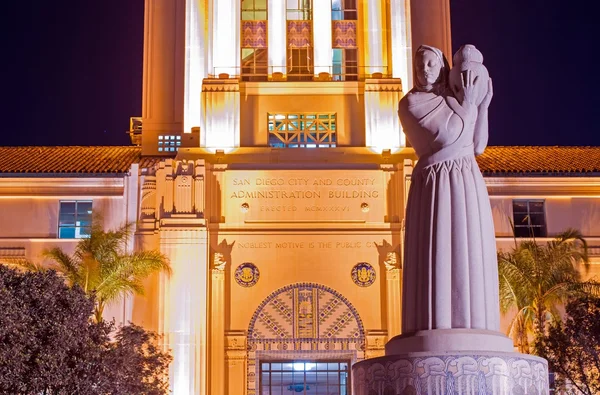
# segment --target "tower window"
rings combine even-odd
[[[267,20],[267,0],[241,0],[241,20]]]
[[[244,81],[266,81],[268,78],[268,43],[267,30],[268,26],[267,15],[267,0],[242,0],[241,5],[241,79]]]
[[[336,113],[268,113],[269,144],[271,147],[288,148],[323,148],[336,147],[337,143],[336,122]]]
[[[158,135],[158,152],[176,152],[181,145],[181,136],[177,135]]]
[[[312,5],[311,0],[286,0],[286,8],[287,20],[312,20]]]
[[[335,81],[358,81],[358,56],[356,48],[333,48],[332,50],[333,62],[332,60],[333,70],[332,79]]]
[[[92,214],[92,201],[80,201],[73,200],[69,201],[59,201],[59,212],[58,235],[59,238],[86,238],[90,237]]]
[[[356,0],[332,0],[332,20],[357,20],[357,13]]]
[[[515,237],[545,237],[547,233],[544,204],[544,200],[513,200],[513,216]]]

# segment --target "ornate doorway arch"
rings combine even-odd
[[[354,362],[364,359],[365,333],[363,325],[357,311],[347,299],[336,291],[324,285],[313,283],[295,283],[279,289],[269,295],[257,308],[250,321],[247,338],[248,350],[248,364],[247,381],[248,395],[256,395],[258,388],[258,360],[263,359],[335,359],[344,358]]]

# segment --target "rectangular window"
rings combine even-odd
[[[332,8],[332,20],[357,20],[357,13],[356,0],[331,0]]]
[[[268,81],[268,53],[266,48],[242,48],[242,70],[241,77],[243,81]]]
[[[92,216],[92,201],[59,201],[59,219],[58,234],[59,238],[88,238],[90,235]]]
[[[286,0],[286,8],[287,20],[312,20],[312,7],[311,0]]]
[[[332,61],[333,67],[332,80],[337,81],[358,81],[358,57],[356,48],[333,48],[332,51],[333,57]]]
[[[158,135],[158,152],[176,152],[181,145],[181,136],[177,135]]]
[[[314,72],[312,55],[313,51],[312,45],[301,48],[288,48],[288,60],[287,79],[290,81],[312,81]]]
[[[336,123],[336,113],[268,113],[268,122],[269,144],[272,147],[287,148],[323,148],[336,147],[337,142]]]
[[[333,360],[323,361],[291,361],[261,361],[259,377],[260,387],[260,394],[279,395],[288,394],[305,394],[349,395],[350,391],[349,385],[350,369],[350,362]]]
[[[544,200],[513,200],[513,210],[514,232],[516,237],[546,237],[547,233],[545,215]]]
[[[262,20],[267,21],[267,0],[241,0],[241,20],[249,20],[253,21]]]
[[[268,81],[268,40],[267,36],[268,24],[267,18],[268,12],[267,5],[267,0],[242,0],[241,5],[241,77],[242,81]]]

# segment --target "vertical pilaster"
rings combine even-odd
[[[381,73],[386,76],[392,73],[388,68],[387,53],[387,22],[385,5],[383,0],[362,0],[360,3],[360,13],[362,21],[363,35],[363,63],[366,75],[369,76],[375,73]]]
[[[194,178],[194,211],[200,218],[204,218],[205,208],[205,169],[204,165],[201,161],[197,161],[195,165]]]
[[[246,335],[245,331],[229,331],[225,333],[226,345],[225,357],[226,367],[226,373],[227,377],[226,382],[227,383],[226,394],[237,394],[241,395],[246,394],[247,388],[247,381],[246,379],[247,365]]]
[[[401,79],[404,92],[408,92],[413,87],[412,78],[412,57],[411,34],[410,5],[410,0],[390,0],[390,28],[391,50],[392,77]]]
[[[286,29],[286,3],[282,0],[268,0],[268,56],[269,76],[276,72],[286,74],[286,38],[287,34]]]
[[[364,95],[366,145],[380,151],[384,149],[393,149],[405,146],[405,136],[401,130],[399,120],[397,113],[397,106],[402,94],[402,87],[400,79],[365,79]]]
[[[185,58],[185,22],[186,0],[145,0],[144,49],[142,115],[143,126],[142,139],[142,151],[144,155],[152,155],[163,154],[158,152],[158,135],[179,135],[183,130]]]
[[[139,176],[139,164],[132,164],[129,173],[125,178],[124,198],[123,200],[124,204],[125,220],[127,224],[132,224],[132,226],[136,223],[138,216],[138,194],[140,177]],[[133,307],[134,299],[133,295],[127,294],[123,296],[123,310],[122,323],[125,325],[133,320]],[[133,253],[135,249],[135,244],[134,235],[133,233],[128,237],[126,249],[127,253]]]
[[[225,73],[231,76],[236,76],[240,74],[240,60],[241,56],[240,43],[240,0],[213,0],[212,5],[212,31],[213,51],[212,55],[213,69],[212,74],[215,76]]]
[[[400,270],[395,252],[388,252],[384,262],[386,269],[385,277],[386,277],[386,288],[387,324],[387,328],[389,339],[401,333],[401,279]]]
[[[313,4],[313,20],[314,54],[314,72],[317,77],[321,72],[325,72],[332,74],[333,57],[332,48],[332,33],[331,10],[331,1],[315,1]]]
[[[387,339],[387,335],[385,330],[368,330],[366,336],[366,342],[365,359],[375,358],[383,356],[385,353],[385,344]]]
[[[184,107],[184,133],[190,133],[192,128],[200,126],[201,120],[200,106],[201,107],[200,97],[202,85],[202,79],[208,77],[208,48],[207,44],[208,38],[208,7],[205,0],[186,0],[186,32],[185,36],[186,42],[185,51],[185,84]]]
[[[214,267],[211,272],[211,322],[210,326],[211,336],[210,352],[211,382],[211,393],[216,394],[224,394],[225,382],[225,375],[224,371],[225,363],[225,312],[224,289],[225,267],[226,262],[222,260],[222,255],[219,253],[215,253],[214,263]]]
[[[219,148],[230,148],[239,147],[240,143],[240,100],[239,83],[237,79],[205,79],[203,82],[202,101],[203,123],[201,129],[200,142],[200,146],[214,149]]]
[[[445,54],[449,62],[451,62],[451,53],[452,49],[451,42],[450,7],[449,0],[410,0],[410,9],[412,44],[413,55],[419,46],[424,44],[438,48]]]
[[[208,372],[207,355],[207,287],[208,267],[207,234],[203,220],[199,219],[192,223],[188,220],[185,225],[177,224],[177,219],[165,219],[161,220],[160,241],[160,250],[169,258],[172,268],[172,273],[169,277],[165,275],[162,280],[161,295],[162,318],[160,324],[161,332],[164,336],[166,347],[172,351],[173,360],[170,367],[170,389],[176,395],[207,395],[207,376]]]

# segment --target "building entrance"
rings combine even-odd
[[[289,285],[274,292],[261,303],[252,317],[248,331],[248,395],[265,394],[293,394],[346,395],[350,393],[350,365],[364,358],[365,336],[362,322],[357,312],[347,299],[332,289],[320,284],[308,283],[298,283]]]
[[[350,391],[350,382],[349,378],[350,366],[350,361],[330,360],[324,361],[288,360],[286,361],[261,361],[260,366],[260,394],[267,395],[301,394],[312,395],[348,395]]]

